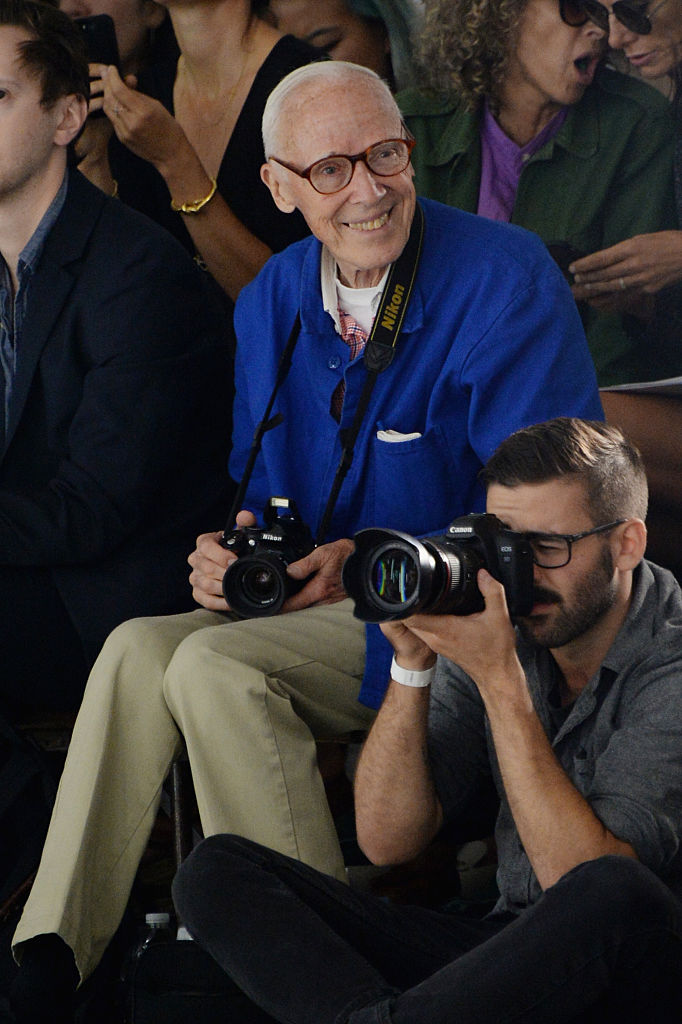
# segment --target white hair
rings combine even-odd
[[[332,86],[345,84],[350,79],[362,79],[372,83],[376,90],[379,102],[395,112],[397,120],[401,120],[401,114],[388,84],[372,70],[363,66],[344,61],[335,61],[330,60],[312,63],[296,69],[283,78],[270,94],[266,103],[262,120],[262,135],[266,160],[276,152],[278,142],[277,135],[283,119],[283,111],[295,92],[312,83]]]

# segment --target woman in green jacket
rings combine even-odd
[[[418,141],[413,154],[418,192],[474,212],[519,224],[540,234],[570,279],[570,269],[581,256],[601,250],[634,235],[676,227],[672,169],[672,124],[666,99],[650,87],[603,66],[608,32],[584,15],[584,0],[424,0],[425,25],[419,48],[429,91],[408,90],[398,96],[406,122]],[[639,304],[630,309],[620,297],[616,309],[581,301],[584,324],[601,386],[679,373],[677,353],[643,343],[645,324]]]
[[[622,51],[628,62],[644,80],[669,80],[675,123],[675,189],[678,223],[682,228],[682,0],[664,0],[658,3],[616,3],[604,5],[592,1],[589,6],[590,16],[609,26],[609,43],[615,49]],[[576,265],[579,294],[584,296],[598,292],[605,295],[624,288],[655,295],[665,287],[682,280],[682,230],[640,234],[587,258]]]

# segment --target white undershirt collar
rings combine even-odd
[[[339,306],[352,317],[369,333],[380,302],[381,295],[388,275],[388,267],[377,285],[371,288],[351,288],[342,284],[338,278],[336,260],[328,248],[323,245],[321,259],[321,289],[324,310],[332,317],[337,334],[342,334],[338,310]]]

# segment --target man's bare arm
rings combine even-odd
[[[541,886],[546,889],[579,863],[607,854],[636,855],[631,845],[620,840],[605,827],[565,772],[556,757],[534,708],[523,669],[516,653],[515,636],[507,611],[503,587],[482,569],[478,581],[486,602],[486,611],[465,617],[441,616],[414,616],[410,625],[427,645],[459,666],[474,680],[486,707],[505,790],[519,836]]]
[[[364,746],[356,772],[355,797],[358,843],[371,861],[383,864],[400,863],[411,859],[427,846],[442,824],[442,812],[430,773],[427,752],[427,725],[430,687],[416,688],[403,685],[391,680],[381,708]],[[381,627],[394,645],[397,663],[405,669],[421,671],[435,664],[435,654],[413,635],[404,623],[392,623]]]

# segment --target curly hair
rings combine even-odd
[[[475,109],[484,97],[495,110],[500,87],[505,77],[508,63],[515,42],[520,17],[529,0],[424,0],[424,15],[423,28],[417,43],[417,55],[424,84],[439,93],[458,96],[470,109]]]

